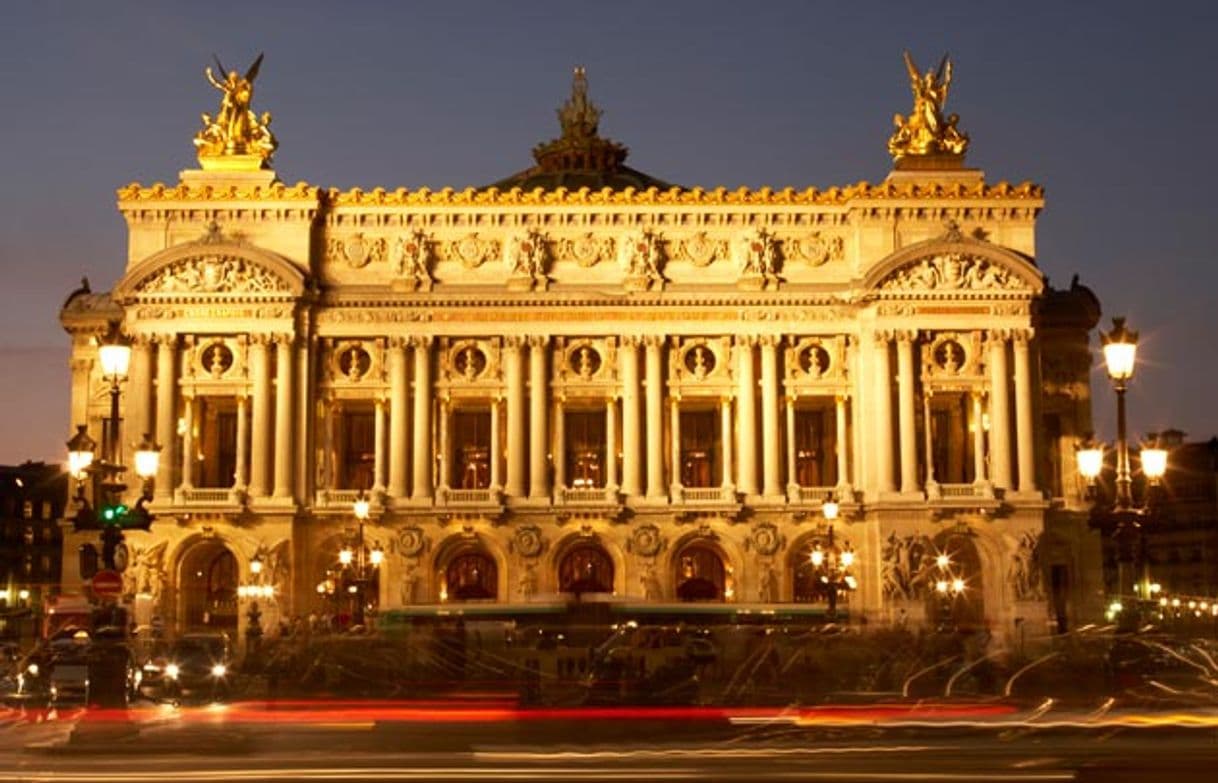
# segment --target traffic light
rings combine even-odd
[[[101,520],[104,525],[113,525],[124,526],[125,519],[129,511],[128,507],[125,504],[119,503],[112,505],[104,506],[101,511]]]

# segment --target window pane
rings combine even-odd
[[[459,410],[454,412],[452,418],[454,455],[453,464],[452,486],[464,489],[487,489],[490,485],[490,411]]]
[[[721,484],[719,450],[719,417],[714,411],[681,411],[680,416],[681,466],[681,483],[687,487],[713,487]]]
[[[567,411],[564,415],[566,463],[567,479],[572,488],[592,488],[605,486],[605,472],[604,468],[606,444],[605,415],[603,411]]]

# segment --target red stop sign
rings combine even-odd
[[[101,570],[94,575],[91,582],[93,593],[100,598],[112,598],[117,597],[121,594],[123,584],[121,575],[117,571],[111,570]]]

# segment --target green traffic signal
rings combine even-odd
[[[122,503],[116,505],[103,507],[101,515],[102,519],[105,523],[121,523],[121,520],[128,514],[128,507]]]

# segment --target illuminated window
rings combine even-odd
[[[453,464],[452,486],[464,489],[485,489],[490,487],[490,412],[486,410],[456,410],[452,416],[453,446],[455,450]]]
[[[605,415],[603,411],[566,411],[564,421],[566,444],[565,452],[567,477],[570,486],[574,488],[596,488],[605,486],[605,462],[606,440]]]
[[[373,486],[375,465],[375,413],[370,409],[358,408],[344,411],[341,421],[338,488],[345,489],[367,489]]]
[[[694,488],[719,486],[721,482],[719,416],[713,411],[694,410],[680,412],[680,428],[681,482],[683,486]]]
[[[796,482],[802,487],[830,487],[837,485],[836,464],[836,424],[835,411],[822,407],[796,409],[795,414],[795,464]]]
[[[237,430],[236,398],[214,397],[198,397],[196,403],[198,433],[195,443],[200,459],[195,478],[196,485],[205,488],[225,488],[233,486],[236,472]]]

